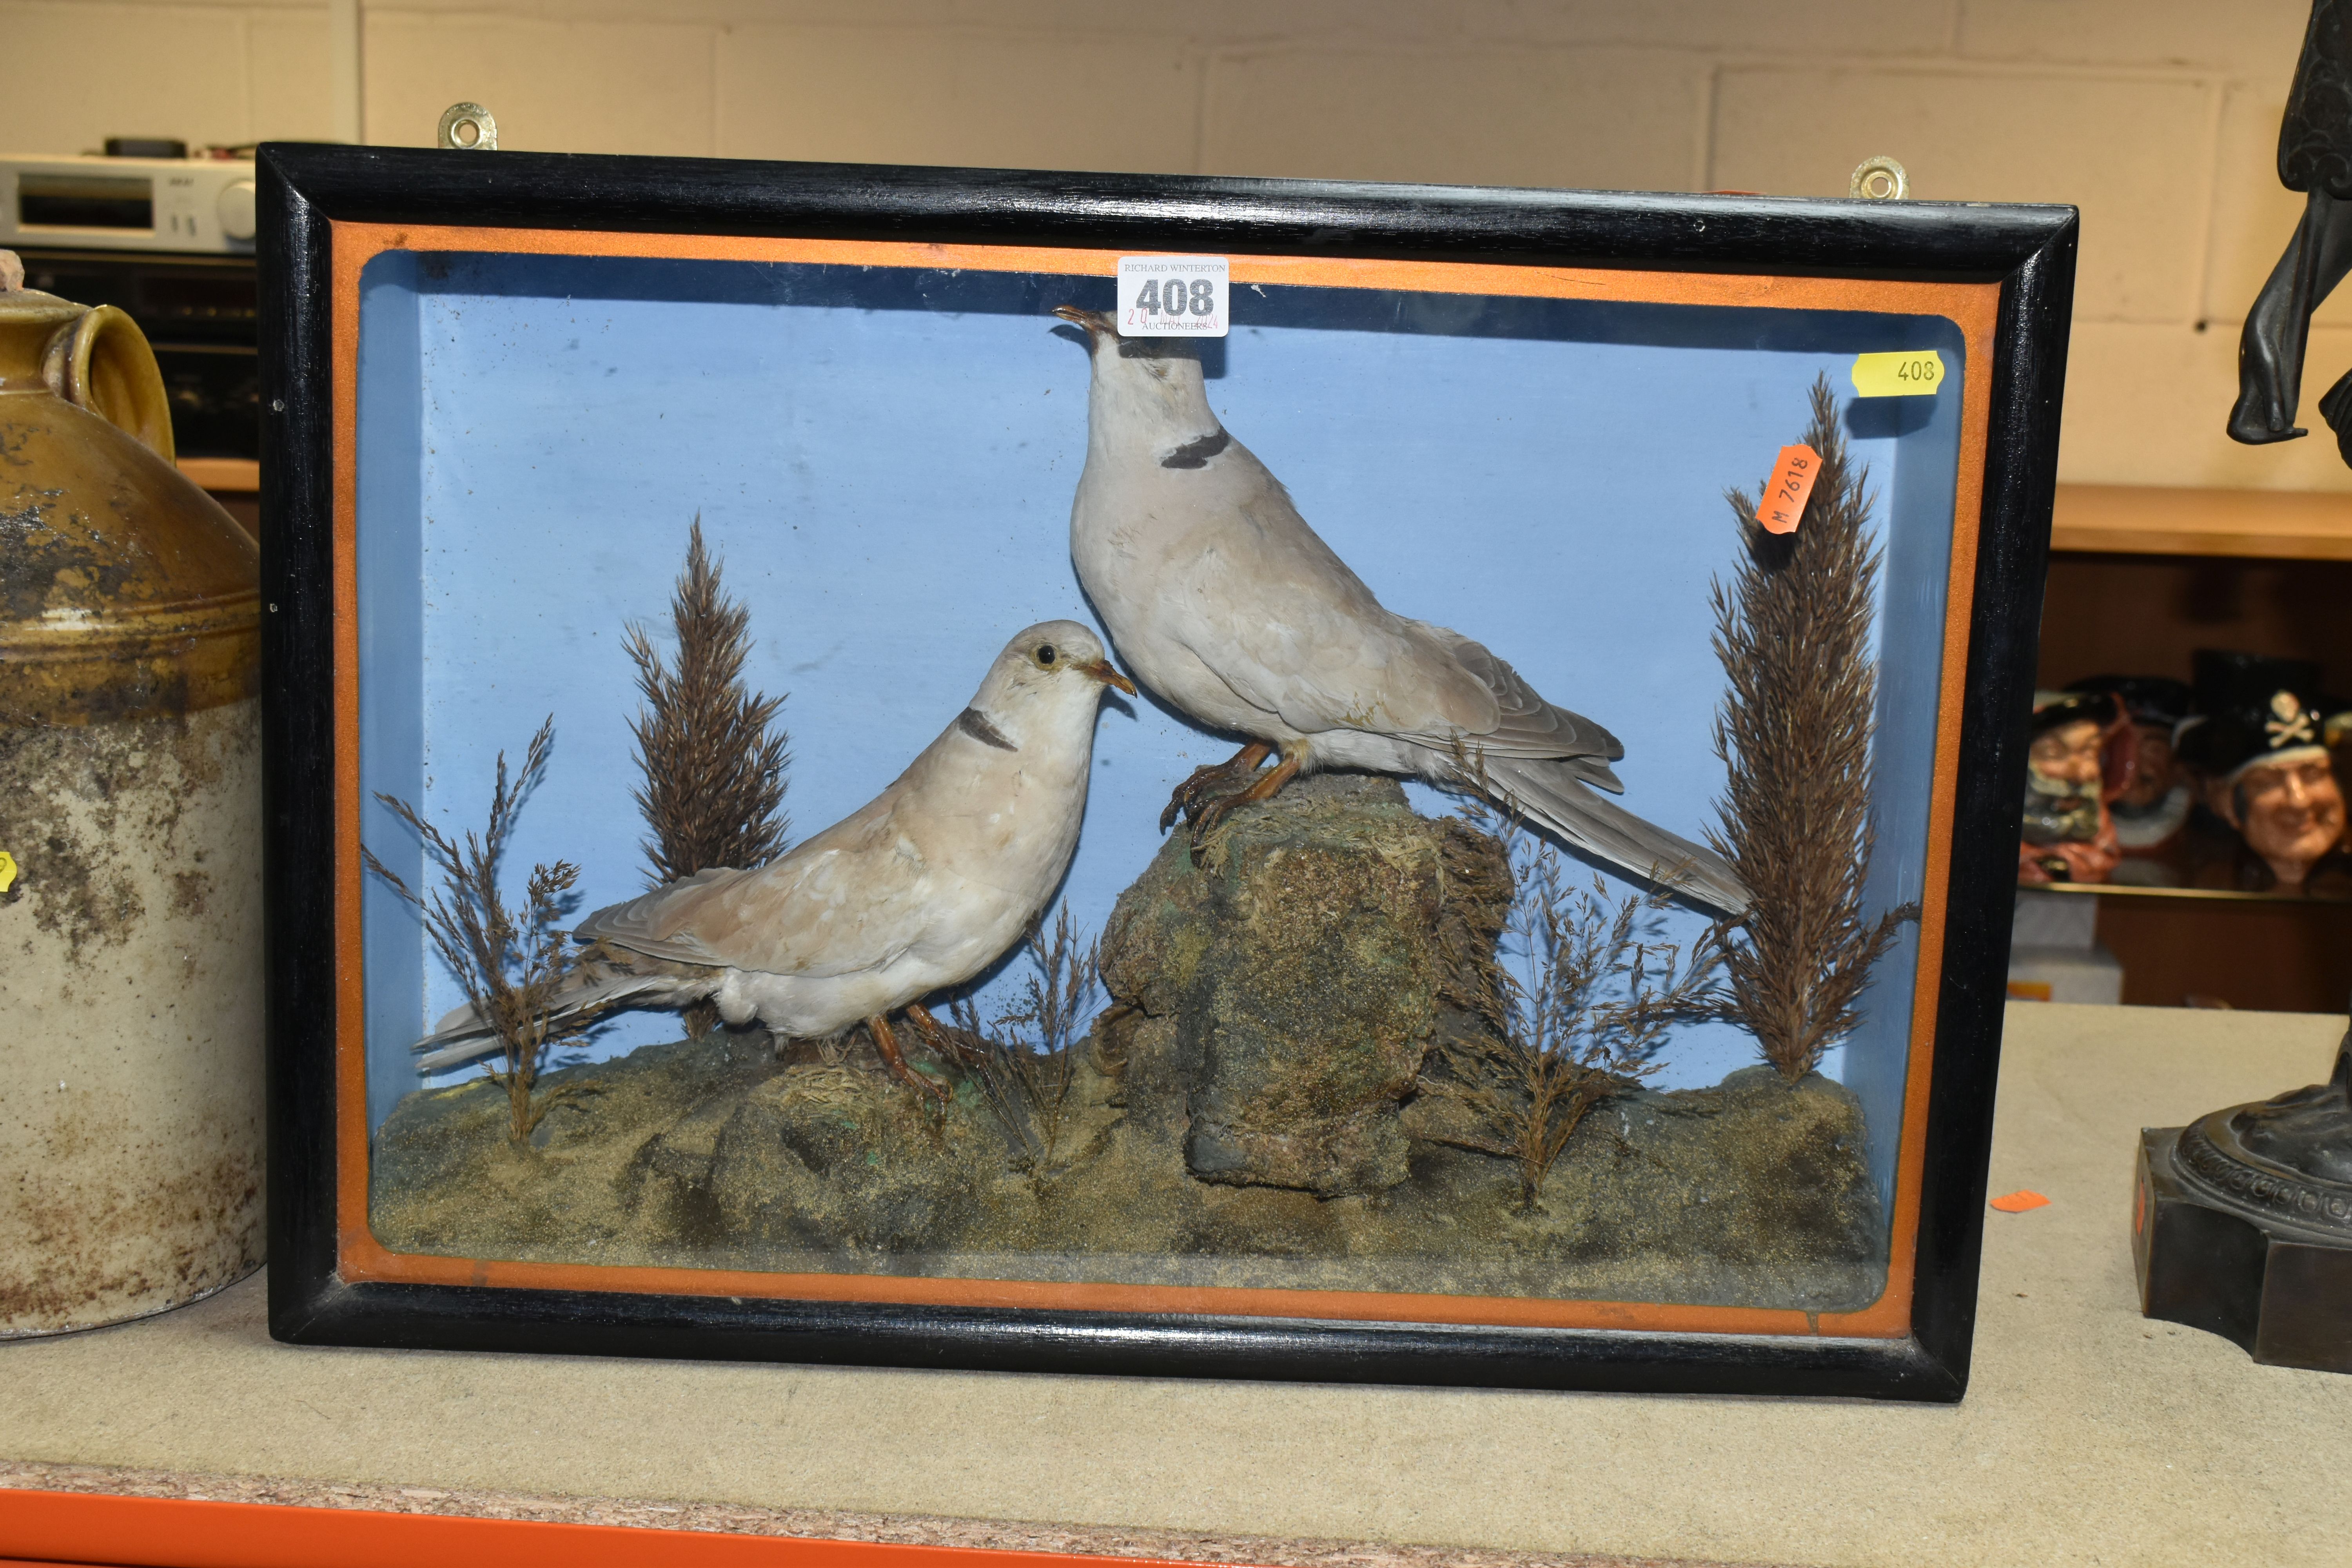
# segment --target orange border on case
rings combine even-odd
[[[1118,253],[1095,249],[352,223],[332,223],[333,542],[338,1275],[341,1279],[699,1296],[1724,1334],[1904,1338],[1910,1327],[1927,1111],[1942,952],[1959,730],[1990,409],[1991,342],[2000,284],[1743,275],[1432,261],[1232,255],[1233,282],[1944,316],[1961,331],[1968,353],[1919,944],[1886,1286],[1876,1302],[1852,1313],[1654,1303],[1356,1291],[1126,1285],[847,1274],[795,1274],[511,1261],[392,1252],[369,1229],[360,814],[356,567],[356,393],[361,270],[374,255],[391,249],[907,267],[1111,277]]]

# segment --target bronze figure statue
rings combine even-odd
[[[2239,396],[2226,428],[2231,439],[2258,445],[2300,437],[2307,431],[2295,426],[2309,318],[2352,267],[2352,0],[2315,0],[2281,129],[2278,161],[2281,184],[2307,196],[2305,215],[2247,315],[2241,339]],[[2320,414],[2337,437],[2339,449],[2352,464],[2352,373],[2347,373],[2320,399]]]
[[[2328,1081],[2209,1114],[2186,1127],[2143,1131],[2133,1240],[2144,1314],[2222,1334],[2245,1348],[2257,1363],[2352,1373],[2352,1034],[2347,1034]]]
[[[2186,1127],[2142,1130],[2132,1235],[2143,1314],[2224,1334],[2262,1363],[2352,1373],[2352,1033],[2347,1033],[2327,1082],[2208,1114]],[[2305,217],[2249,314],[2241,345],[2241,395],[2228,428],[2233,438],[2254,444],[2291,438],[2309,313],[2352,267],[2352,9],[2344,0],[2315,0],[2280,136],[2281,181],[2307,194]],[[2262,705],[2210,703],[2206,723],[2186,734],[2227,816],[2283,888],[2306,885],[2318,840],[2341,841],[2343,802],[2329,766],[2326,723],[2319,710],[2272,659],[2200,652],[2200,681],[2231,674],[2243,695],[2273,687]],[[2352,463],[2352,374],[2323,397],[2320,409]]]

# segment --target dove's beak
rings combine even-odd
[[[1078,666],[1079,670],[1108,685],[1115,687],[1131,696],[1139,695],[1137,689],[1130,679],[1117,669],[1105,658]]]
[[[1115,331],[1114,324],[1107,314],[1067,304],[1055,307],[1052,313],[1064,320],[1086,329],[1091,334],[1108,334]]]

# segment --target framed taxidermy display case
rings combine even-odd
[[[1965,1386],[2076,226],[2071,208],[1622,195],[276,146],[262,149],[274,1332],[293,1342],[1178,1374],[1957,1399]]]

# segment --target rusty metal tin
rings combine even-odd
[[[14,257],[0,251],[0,1338],[64,1331],[157,1312],[219,1289],[258,1266],[261,1244],[262,1118],[257,567],[255,543],[221,508],[173,468],[168,407],[151,350],[128,317],[22,289]]]

